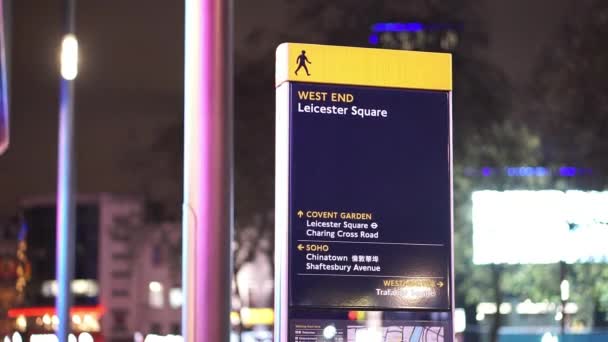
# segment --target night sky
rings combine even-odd
[[[78,192],[146,193],[156,196],[182,193],[178,185],[162,177],[166,170],[143,168],[137,165],[155,165],[156,154],[149,152],[152,143],[165,128],[180,121],[182,116],[183,74],[183,1],[152,0],[78,1],[77,30],[81,48],[81,60],[76,91],[76,127]],[[7,153],[0,157],[0,217],[13,214],[21,197],[54,193],[56,178],[58,95],[58,49],[61,37],[62,2],[55,0],[14,0],[13,12],[11,145]],[[567,0],[485,0],[480,3],[490,41],[486,56],[492,63],[502,66],[514,85],[525,85],[538,54],[549,41],[574,2]],[[250,50],[244,38],[256,28],[276,33],[293,29],[285,0],[236,0],[236,51],[255,58],[259,50]],[[271,84],[267,91],[274,91]]]

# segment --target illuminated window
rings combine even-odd
[[[99,295],[99,289],[97,281],[92,279],[74,279],[71,283],[71,287],[73,294],[78,296],[95,297]],[[46,280],[42,282],[41,289],[41,294],[45,297],[56,297],[58,290],[57,282],[54,280]]]
[[[182,305],[183,298],[182,297],[182,289],[180,288],[171,288],[169,292],[169,303],[171,308],[176,309],[181,307]]]
[[[160,282],[154,281],[153,281],[149,283],[149,306],[153,308],[163,308],[164,304],[164,295],[163,286]]]

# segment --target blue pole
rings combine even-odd
[[[67,80],[62,76],[60,86],[60,102],[58,160],[57,189],[56,224],[56,274],[58,289],[56,300],[56,313],[59,320],[57,334],[59,342],[68,342],[71,322],[70,309],[72,300],[70,284],[74,276],[75,242],[75,217],[74,186],[75,182],[73,160],[74,151],[73,142],[74,134],[73,130],[74,88],[73,80]],[[75,0],[65,0],[66,9],[66,34],[73,34],[75,26]]]

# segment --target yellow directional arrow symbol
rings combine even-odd
[[[302,218],[302,217],[304,214],[302,210],[301,210],[297,212],[298,217],[301,218]]]
[[[441,281],[439,281],[435,284],[440,288],[442,288],[444,285],[445,284]]]
[[[301,244],[300,243],[297,247],[298,250],[302,251],[304,248],[305,247]]]

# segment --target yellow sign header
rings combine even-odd
[[[452,91],[452,71],[451,54],[396,50],[346,47],[292,43],[283,43],[276,49],[276,87],[287,81],[386,87]]]

